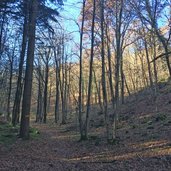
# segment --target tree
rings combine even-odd
[[[29,5],[27,1],[22,2],[24,3],[24,9],[26,9],[22,11],[24,11],[24,22],[23,27],[22,42],[22,46],[20,54],[19,70],[17,84],[17,88],[16,90],[14,103],[12,117],[12,123],[14,127],[19,121],[20,107],[21,98],[22,94],[22,86],[23,88],[22,82],[23,68],[25,56],[28,38],[28,11]]]
[[[84,138],[83,128],[82,113],[82,90],[83,92],[82,87],[82,82],[83,78],[82,73],[83,68],[82,65],[82,60],[83,44],[83,32],[84,28],[85,16],[85,10],[86,0],[83,0],[83,6],[82,10],[83,8],[82,15],[82,21],[80,33],[80,54],[79,59],[80,57],[79,68],[80,71],[79,76],[79,94],[78,103],[79,119],[79,124],[80,136],[80,140],[83,140]]]
[[[85,131],[85,139],[89,138],[88,137],[88,133],[89,121],[90,103],[91,94],[92,84],[93,70],[93,66],[94,50],[94,34],[95,20],[96,4],[95,0],[93,2],[93,9],[92,20],[91,35],[91,54],[90,59],[89,74],[89,81],[88,90],[87,105],[86,116]]]
[[[38,5],[38,1],[36,0],[32,0],[30,5],[29,12],[29,23],[28,40],[28,44],[27,59],[26,66],[25,79],[23,96],[22,109],[21,121],[20,130],[20,137],[24,139],[29,139],[29,125],[30,115],[31,97],[32,83],[33,67],[34,55],[35,45],[35,41],[36,23],[37,9]]]
[[[171,75],[171,68],[169,58],[169,51],[168,46],[169,48],[169,43],[171,31],[171,28],[169,31],[167,39],[162,33],[158,23],[160,18],[163,17],[162,12],[170,5],[168,0],[161,0],[157,1],[155,0],[149,1],[151,0],[145,0],[145,2],[144,3],[140,2],[136,2],[133,0],[132,2],[132,6],[136,12],[141,21],[143,22],[151,32],[155,34],[162,45],[165,52],[165,57],[168,70],[170,77]],[[146,25],[150,25],[150,27],[149,27]],[[169,24],[169,20],[168,18],[168,22]]]

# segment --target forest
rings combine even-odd
[[[26,170],[39,171],[126,171],[171,171],[171,0],[0,0],[0,171],[22,171]]]

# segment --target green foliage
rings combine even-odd
[[[30,133],[30,137],[34,139],[35,138],[39,138],[40,136],[40,132],[35,128],[30,128],[29,133]]]
[[[165,119],[167,118],[165,114],[161,114],[155,118],[155,120],[156,122],[161,121],[167,120]]]
[[[12,125],[5,123],[3,124],[1,124],[0,127],[0,144],[2,144],[6,146],[8,146],[12,144],[16,141],[19,127],[13,127]]]
[[[11,124],[5,123],[4,123],[0,125],[0,144],[7,146],[12,145],[17,139],[19,132],[19,125],[18,125],[15,127],[14,128]],[[30,128],[30,138],[33,139],[40,137],[40,132],[35,128]]]

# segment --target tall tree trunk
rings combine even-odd
[[[47,117],[47,108],[48,94],[48,85],[49,71],[49,67],[48,58],[46,62],[45,75],[45,80],[44,95],[44,111],[43,109],[44,115],[43,122],[46,123]]]
[[[43,82],[42,84],[41,69],[40,63],[39,61],[38,70],[38,90],[37,105],[37,109],[36,118],[36,122],[42,122],[42,113],[43,111],[42,109],[43,105],[42,107],[43,99],[42,92],[42,88],[43,84],[42,86]]]
[[[94,34],[95,18],[96,4],[96,0],[93,0],[93,12],[92,19],[91,34],[91,54],[90,59],[89,74],[89,83],[88,90],[87,105],[86,116],[85,131],[85,139],[89,138],[88,137],[88,133],[89,121],[90,103],[91,93],[92,86],[92,82],[93,66],[94,50]]]
[[[26,50],[27,42],[28,32],[27,34],[28,30],[28,6],[29,6],[27,2],[25,1],[26,8],[26,12],[24,22],[23,31],[22,44],[22,48],[20,54],[19,70],[17,84],[17,88],[16,90],[14,102],[12,116],[12,123],[14,127],[16,125],[18,120],[19,120],[20,108],[21,99],[22,95],[22,79],[23,71],[24,59]]]
[[[61,72],[62,78],[61,76],[59,77],[60,85],[61,100],[62,104],[62,124],[66,124],[65,111],[65,87],[66,89],[65,84],[65,59],[64,54],[65,56],[64,47],[64,36],[63,34],[61,45],[62,43],[62,61],[61,68]]]
[[[68,103],[67,99],[68,85],[68,78],[67,73],[68,75],[67,68],[67,56],[66,54],[65,61],[65,62],[63,70],[64,70],[63,73],[63,92],[64,90],[63,95],[63,107],[62,120],[62,124],[66,124],[67,114],[67,109]]]
[[[124,104],[125,98],[124,100],[124,95],[125,91],[124,93],[125,85],[124,75],[123,66],[123,59],[121,59],[120,69],[121,81],[121,104]],[[123,58],[123,57],[122,56],[122,58]]]
[[[158,88],[158,83],[157,85],[158,81],[158,76],[157,69],[156,60],[153,61],[154,73],[154,79],[155,77],[154,81],[155,79],[154,90],[154,95],[153,99],[155,106],[155,110],[157,113],[158,109],[157,102]],[[156,57],[156,40],[154,35],[152,33],[152,37],[153,51],[152,55],[153,53],[153,59],[157,58]]]
[[[80,140],[84,139],[83,128],[82,113],[82,80],[83,76],[82,78],[83,73],[82,70],[83,70],[82,65],[82,60],[83,44],[83,34],[84,28],[85,12],[85,8],[86,0],[83,0],[83,8],[82,21],[80,35],[80,63],[79,68],[80,66],[79,70],[80,68],[79,78],[80,76],[79,81],[79,94],[78,103],[79,107],[78,105],[79,111],[78,109],[79,120],[79,124],[80,136]]]
[[[110,130],[110,126],[108,112],[107,96],[106,88],[106,84],[105,69],[105,56],[104,41],[104,0],[101,0],[100,6],[101,6],[100,12],[101,20],[101,49],[102,65],[102,87],[103,97],[104,109],[105,121],[106,127],[107,137],[107,141],[109,141],[114,138],[111,137]]]
[[[57,59],[58,57],[56,53],[56,50],[54,49],[55,58],[56,68],[56,92],[55,107],[55,122],[56,124],[59,120],[59,100],[60,96],[59,91],[59,77],[60,71],[59,64],[59,60]],[[57,50],[58,52],[59,55],[59,49]]]
[[[10,121],[10,111],[11,97],[12,84],[13,72],[13,65],[14,55],[14,51],[13,53],[10,60],[10,71],[9,86],[8,93],[7,108],[7,120]],[[14,49],[15,51],[15,48]]]
[[[125,85],[129,96],[131,96],[131,95],[127,82],[125,75],[124,74]]]
[[[153,82],[151,69],[150,62],[148,49],[147,42],[148,41],[144,40],[145,50],[147,63],[148,69],[148,74],[150,82],[150,87],[154,86],[153,85]]]
[[[52,90],[52,82],[51,78],[52,79],[50,75],[50,80],[49,91],[48,101],[48,105],[47,109],[48,107],[48,112],[50,112],[51,108],[51,104]]]
[[[101,91],[100,87],[100,83],[99,81],[99,86],[96,78],[95,70],[93,70],[95,83],[96,88],[98,97],[98,101],[101,111],[103,111],[103,108],[101,100],[101,92],[99,91]]]
[[[32,0],[30,4],[29,19],[29,36],[27,56],[26,67],[25,77],[24,90],[23,96],[22,111],[20,129],[20,137],[22,137],[24,139],[29,139],[29,131],[30,117],[31,99],[32,84],[33,72],[34,51],[35,49],[35,40],[36,22],[37,10],[38,4],[37,0]]]
[[[6,1],[4,7],[5,5],[5,9],[2,16],[1,26],[0,31],[0,59],[1,61],[1,56],[3,51],[3,47],[2,49],[3,45],[3,40],[2,42],[3,36],[3,32],[5,23],[6,11],[7,7],[6,9],[7,2]]]
[[[115,33],[116,39],[116,48],[115,65],[115,111],[113,117],[113,138],[116,138],[116,125],[119,118],[118,113],[119,97],[119,75],[121,67],[122,56],[123,52],[122,49],[121,36],[122,38],[121,31],[122,20],[123,4],[123,0],[121,0],[121,2],[116,3],[116,29]]]
[[[112,73],[111,61],[111,57],[110,42],[110,35],[108,35],[108,29],[107,28],[108,28],[106,24],[106,28],[107,43],[107,50],[108,54],[107,52],[108,59],[108,63],[109,73],[109,82],[111,95],[111,99],[113,108],[114,108],[114,92],[113,88]]]

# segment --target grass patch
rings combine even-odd
[[[16,141],[19,128],[18,126],[14,127],[11,125],[7,123],[3,123],[5,124],[1,124],[0,127],[0,144],[7,146],[11,145],[12,144]]]
[[[18,125],[15,127],[14,128],[11,124],[5,123],[4,123],[0,125],[0,144],[1,144],[8,147],[9,146],[16,142],[17,138],[18,138],[19,130],[19,125]],[[30,138],[33,139],[37,138],[41,135],[38,134],[40,134],[38,130],[35,128],[30,128]]]

